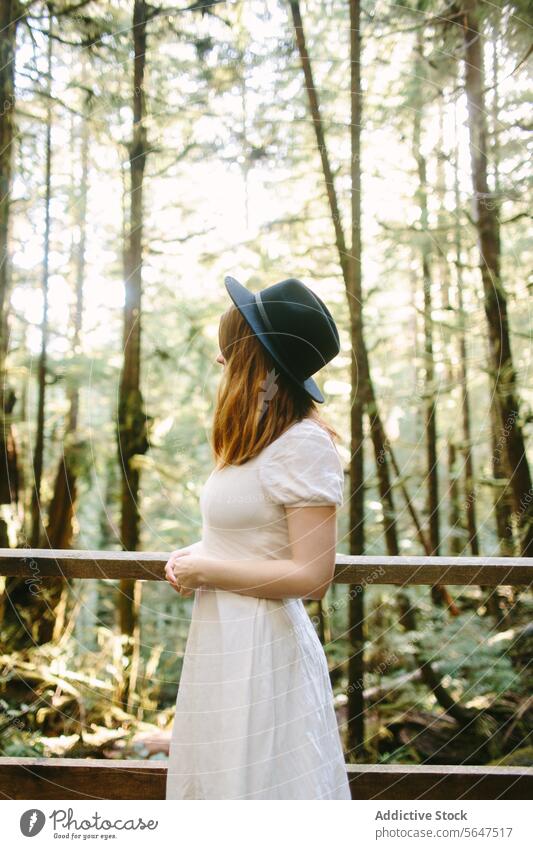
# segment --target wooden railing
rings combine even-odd
[[[0,797],[14,799],[165,799],[166,766],[165,761],[35,758],[0,758]],[[457,765],[378,765],[346,764],[353,799],[530,799],[533,793],[533,768]],[[532,586],[533,558],[337,556],[334,582],[357,585],[479,585],[486,586],[511,585]],[[168,553],[0,549],[0,575],[20,577],[36,581],[45,577],[163,580]]]

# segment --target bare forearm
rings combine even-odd
[[[206,558],[201,568],[201,578],[204,586],[221,589],[259,598],[281,599],[288,598],[321,598],[332,579],[324,565],[299,562],[291,559],[276,560],[272,559],[247,561],[231,560],[219,560]]]

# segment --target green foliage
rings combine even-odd
[[[501,632],[495,630],[489,618],[468,612],[452,618],[447,611],[435,609],[416,634],[415,642],[423,658],[439,663],[439,668],[454,690],[465,703],[473,702],[479,696],[490,695],[496,697],[508,689],[519,690],[523,687],[519,674],[512,664],[509,651],[515,631]]]

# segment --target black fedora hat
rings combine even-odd
[[[340,351],[339,335],[334,319],[323,301],[297,278],[290,278],[253,293],[231,276],[226,276],[224,282],[231,299],[253,332],[283,373],[304,390],[317,402],[324,403],[324,398],[312,375],[334,358]]]

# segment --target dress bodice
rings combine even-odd
[[[245,463],[213,470],[203,487],[200,499],[202,518],[202,547],[208,556],[241,559],[266,558],[284,559],[290,556],[287,520],[284,507],[290,505],[298,506],[332,504],[343,505],[343,473],[342,464],[333,440],[324,428],[314,420],[307,418],[293,424],[255,457]]]

